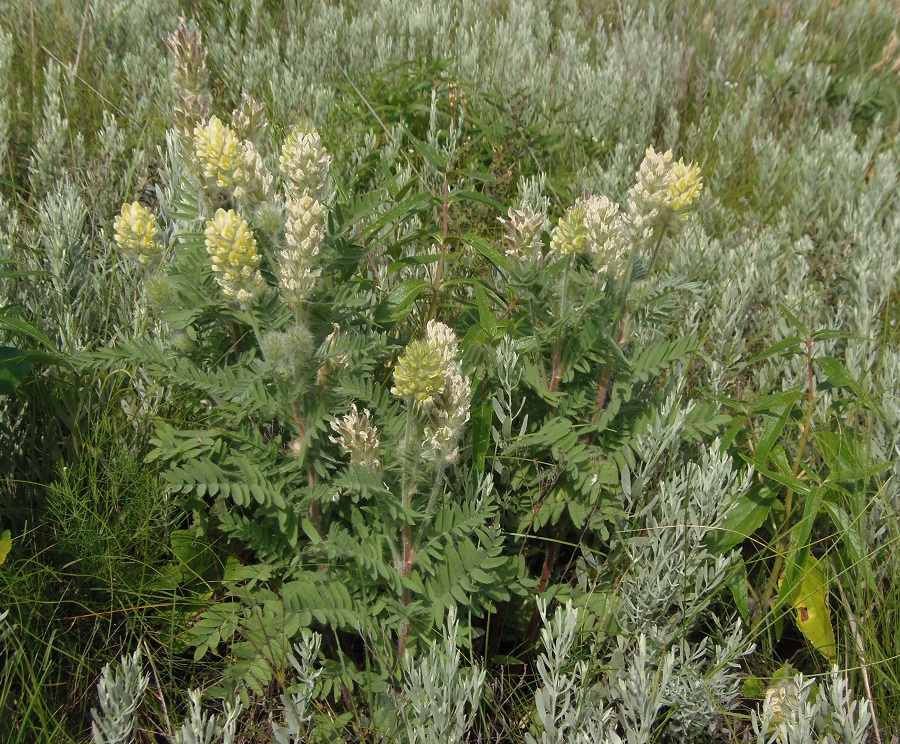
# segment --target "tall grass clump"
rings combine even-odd
[[[468,2],[88,2],[76,5],[13,1],[0,24],[0,468],[0,737],[5,741],[522,741],[888,741],[897,734],[897,482],[898,64],[897,24],[891,3]]]

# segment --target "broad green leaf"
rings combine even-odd
[[[472,456],[474,469],[478,472],[484,472],[486,456],[491,440],[491,426],[493,418],[493,411],[491,400],[477,401],[472,406]]]
[[[479,316],[479,323],[487,338],[493,340],[496,334],[496,321],[486,293],[480,283],[476,283],[473,285]]]
[[[0,535],[0,566],[2,566],[6,559],[12,547],[12,542],[11,535],[9,530],[4,530]]]
[[[803,565],[802,577],[791,597],[790,602],[795,611],[795,619],[800,630],[818,651],[830,662],[837,661],[836,645],[830,618],[830,610],[828,604],[828,584],[825,574],[818,561],[814,556],[808,555]]]
[[[784,352],[790,352],[791,354],[800,353],[800,344],[802,340],[799,336],[787,338],[774,343],[758,354],[755,355],[748,360],[746,364],[751,365],[775,355]]]
[[[391,291],[385,299],[376,315],[379,320],[395,321],[406,317],[413,309],[415,301],[421,293],[431,288],[431,284],[421,279],[413,278],[407,278]]]
[[[31,371],[33,365],[22,358],[20,350],[9,347],[0,347],[0,396],[15,394],[16,389],[24,383]]]
[[[742,557],[738,555],[736,560],[729,572],[725,582],[745,623],[749,625],[751,621],[749,607],[749,590],[746,566]]]
[[[419,193],[405,199],[377,218],[366,224],[361,232],[361,236],[365,238],[372,236],[376,234],[389,224],[396,220],[407,217],[415,211],[418,211],[417,207],[427,202],[433,201],[433,197],[424,193]]]
[[[51,340],[39,329],[33,325],[19,319],[8,316],[0,316],[0,330],[8,331],[23,336],[31,338],[38,341],[49,348],[55,351],[55,347]]]
[[[778,472],[761,466],[743,453],[739,453],[744,459],[753,464],[757,472],[782,485],[804,495],[808,493],[810,489],[809,484],[792,475],[790,472]],[[777,465],[784,465],[776,460]]]
[[[406,133],[412,145],[424,160],[430,164],[435,170],[444,171],[448,168],[448,159],[427,143],[418,139],[407,129]]]
[[[765,485],[757,485],[741,496],[727,512],[720,528],[714,531],[708,539],[708,547],[714,552],[721,555],[732,549],[736,545],[752,535],[763,523],[767,517],[776,498],[776,491]]]
[[[767,395],[761,396],[753,401],[749,407],[749,412],[754,413],[766,412],[781,408],[784,406],[790,406],[804,394],[799,388],[791,388],[791,389]]]
[[[450,194],[450,201],[476,201],[481,202],[490,206],[497,211],[502,213],[506,211],[507,207],[502,204],[488,195],[473,191],[468,190],[466,191],[457,191]]]
[[[813,486],[809,490],[804,503],[804,509],[802,519],[791,529],[785,573],[786,590],[789,594],[801,579],[808,561],[810,545],[809,541],[815,519],[818,514],[825,492],[821,487]]]
[[[785,304],[779,304],[779,308],[789,323],[791,325],[800,333],[803,338],[808,338],[812,335],[811,332]]]
[[[822,508],[829,516],[833,524],[840,534],[843,541],[853,562],[862,566],[865,554],[861,536],[858,529],[852,522],[846,511],[835,503],[825,500],[822,504]]]
[[[792,405],[787,405],[780,413],[769,418],[763,431],[757,442],[753,458],[754,464],[764,466],[766,465],[772,448],[778,440],[790,416],[792,409]]]
[[[451,240],[457,240],[471,247],[500,269],[508,270],[510,265],[506,257],[483,238],[477,235],[470,233],[457,236],[451,236]]]
[[[817,364],[825,373],[830,383],[835,386],[851,390],[857,398],[862,399],[869,397],[858,381],[849,373],[841,362],[832,357],[821,357],[816,359]]]

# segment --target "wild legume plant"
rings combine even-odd
[[[693,337],[670,337],[674,305],[693,287],[654,279],[653,268],[703,189],[698,167],[648,148],[624,208],[603,195],[580,197],[553,226],[540,179],[523,182],[520,203],[506,209],[501,242],[464,230],[474,210],[499,208],[466,159],[464,111],[451,107],[445,119],[433,95],[427,139],[400,131],[402,159],[385,168],[379,189],[353,195],[332,175],[331,158],[314,128],[300,124],[280,136],[267,121],[265,108],[247,96],[228,118],[210,96],[200,31],[184,24],[170,40],[179,100],[153,207],[126,202],[115,222],[115,241],[142,277],[144,302],[155,318],[147,334],[97,357],[108,367],[127,362],[145,386],[162,386],[197,423],[188,429],[139,411],[156,422],[149,459],[161,463],[161,477],[190,520],[171,538],[175,562],[160,575],[168,589],[194,592],[200,610],[186,633],[196,659],[223,654],[229,659],[222,689],[261,694],[274,679],[284,686],[288,654],[303,629],[315,626],[327,640],[319,692],[357,716],[364,699],[378,729],[377,700],[394,688],[405,653],[434,635],[449,610],[459,614],[461,636],[488,659],[499,653],[527,651],[539,628],[533,594],[571,595],[559,565],[566,543],[610,556],[610,578],[624,565],[634,518],[664,454],[676,441],[702,439],[722,423],[710,405],[675,411],[655,396],[655,379],[690,358]],[[590,604],[598,630],[612,622],[601,578],[576,603]],[[679,419],[666,441],[644,441],[662,416]],[[622,508],[623,491],[634,509]]]

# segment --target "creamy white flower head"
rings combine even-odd
[[[322,270],[313,268],[325,236],[325,224],[326,208],[307,194],[295,199],[289,199],[287,205],[288,216],[285,227],[285,248],[280,252],[279,263],[279,287],[283,298],[290,306],[295,306],[304,299],[313,288]]]
[[[543,244],[539,234],[544,224],[544,214],[535,211],[526,201],[519,210],[510,206],[508,213],[508,219],[498,218],[504,226],[504,235],[507,255],[523,263],[529,262],[540,257]]]
[[[785,722],[796,720],[801,696],[801,688],[795,679],[791,678],[781,679],[766,690],[765,698],[763,703],[764,719],[769,720],[774,727]]]
[[[425,446],[424,459],[429,460],[440,466],[454,461],[458,454],[458,443],[466,423],[470,417],[471,384],[469,380],[461,374],[459,365],[455,364],[453,370],[446,378],[446,382],[441,398],[430,408],[428,420],[425,427]]]
[[[692,204],[702,188],[702,180],[700,176],[700,168],[695,163],[685,164],[682,159],[673,164],[670,173],[670,181],[669,192],[671,200],[671,208],[675,217],[682,220],[687,219]]]
[[[212,116],[205,127],[197,126],[194,130],[194,159],[201,173],[210,184],[218,188],[228,188],[235,186],[235,173],[242,164],[243,152],[240,141],[232,129],[221,122],[216,116]]]
[[[444,324],[433,320],[428,322],[424,339],[410,342],[399,359],[394,371],[394,385],[390,391],[398,397],[412,399],[414,403],[423,408],[429,408],[442,393],[447,382],[448,375],[452,374],[456,356],[457,344],[453,330]]]
[[[694,164],[686,164],[681,160],[674,164],[672,152],[657,153],[652,146],[647,148],[646,154],[636,176],[636,184],[628,191],[628,224],[631,234],[637,239],[647,239],[676,220],[686,220],[691,205],[702,187],[699,168]]]
[[[280,171],[285,180],[285,190],[288,195],[297,197],[308,194],[314,197],[319,197],[325,182],[330,162],[330,156],[322,144],[319,134],[315,129],[307,129],[299,126],[294,128],[284,141],[279,159]]]
[[[213,220],[206,222],[205,239],[206,248],[212,259],[212,265],[217,281],[226,297],[247,304],[266,289],[266,284],[258,268],[261,261],[255,239],[246,222],[233,210],[218,209]]]
[[[125,256],[142,264],[146,264],[155,260],[161,255],[162,247],[157,240],[158,231],[154,215],[136,200],[130,204],[124,204],[119,215],[114,219],[114,239]]]
[[[257,203],[265,200],[271,192],[273,181],[272,176],[252,142],[248,140],[241,143],[241,153],[237,167],[233,174],[233,194],[235,198],[247,203]]]
[[[619,205],[604,196],[590,196],[585,201],[585,225],[587,232],[587,244],[593,261],[598,270],[616,274],[624,270],[624,263],[631,246],[625,228],[625,223]]]
[[[378,457],[380,444],[378,429],[372,424],[370,411],[365,408],[361,417],[355,404],[351,404],[351,411],[346,415],[332,421],[330,425],[337,435],[329,437],[330,441],[339,444],[351,457],[351,463],[373,470],[377,470],[382,466]]]

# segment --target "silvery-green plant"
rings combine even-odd
[[[458,639],[459,625],[454,607],[447,614],[443,635],[443,648],[433,641],[416,656],[407,652],[403,659],[404,675],[400,697],[401,713],[409,744],[459,744],[464,741],[478,712],[487,672],[475,668],[464,670],[460,668],[460,653]]]
[[[142,656],[139,648],[131,656],[123,655],[117,668],[110,664],[105,665],[97,684],[97,693],[99,700],[99,709],[92,709],[92,736],[95,744],[130,744],[134,739],[137,722],[137,712],[149,681],[149,674],[141,673]],[[190,690],[189,695],[189,714],[182,726],[170,739],[172,744],[233,744],[239,715],[242,709],[240,702],[226,703],[224,711],[224,721],[220,722],[218,717],[202,710],[199,690]]]
[[[190,709],[188,717],[172,739],[172,744],[226,744],[233,744],[235,740],[235,735],[238,718],[242,710],[242,706],[239,700],[225,704],[224,713],[224,721],[220,723],[218,716],[203,711],[200,700],[200,690],[189,690]]]
[[[280,696],[284,713],[284,726],[272,723],[273,735],[277,744],[298,744],[308,738],[312,715],[307,712],[313,697],[316,682],[321,673],[321,669],[314,669],[318,657],[321,644],[321,637],[318,633],[304,632],[300,640],[294,647],[294,653],[289,655],[288,659],[295,672],[295,679],[291,686],[297,690],[289,695],[285,694]]]
[[[811,744],[818,741],[827,744],[863,744],[868,741],[872,716],[869,701],[854,701],[844,674],[835,666],[827,676],[820,679],[817,691],[815,679],[798,674],[791,678],[782,680],[768,690],[761,711],[751,710],[751,723],[757,744]]]
[[[5,163],[10,135],[12,87],[9,82],[11,78],[9,74],[13,51],[12,35],[0,26],[0,80],[4,81],[0,86],[0,163]]]
[[[580,744],[588,742],[599,744],[621,744],[622,740],[615,731],[614,712],[589,693],[589,675],[592,671],[586,660],[580,660],[573,665],[570,657],[576,637],[579,614],[570,602],[556,610],[552,617],[548,617],[546,602],[539,600],[538,610],[543,624],[541,635],[543,649],[536,662],[541,684],[535,694],[535,710],[540,738],[526,732],[526,744]]]
[[[130,656],[123,654],[117,667],[111,664],[105,665],[97,684],[97,693],[99,700],[99,709],[91,709],[93,744],[128,744],[133,740],[137,723],[136,714],[149,681],[149,674],[142,672],[142,656],[139,649]]]

